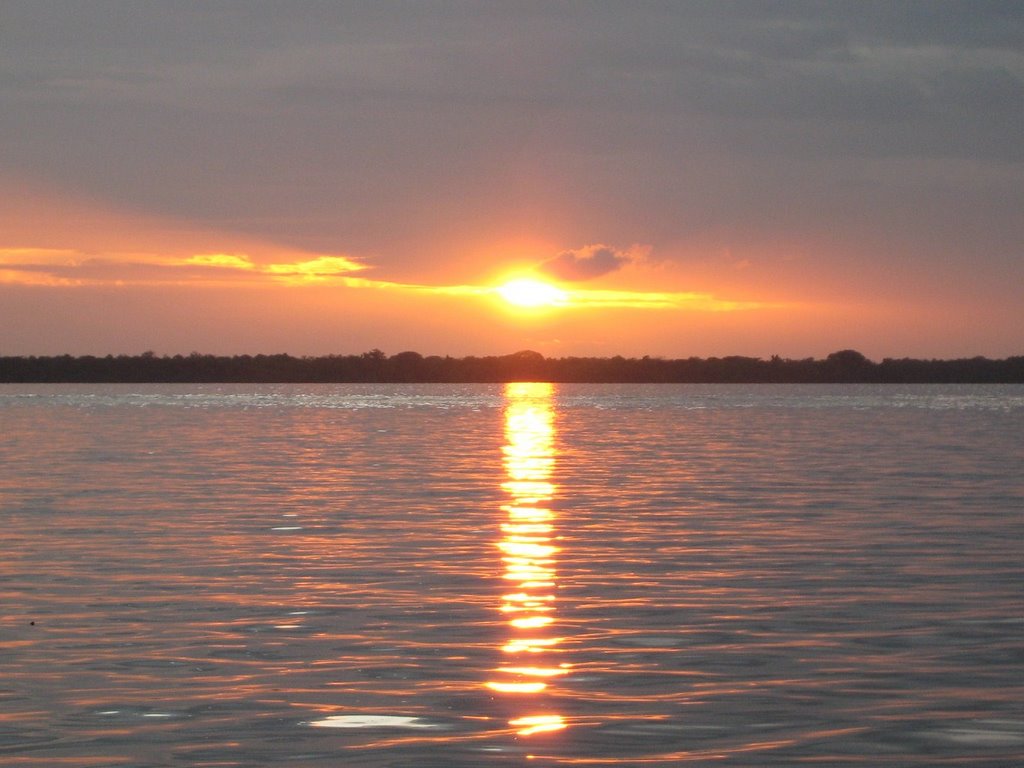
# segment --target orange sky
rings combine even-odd
[[[870,357],[1007,356],[1024,352],[1022,172],[1019,124],[1024,58],[1011,40],[1021,29],[1021,13],[1002,18],[1002,38],[979,12],[930,28],[908,11],[875,19],[760,9],[763,24],[724,9],[593,9],[571,19],[556,11],[470,13],[454,18],[428,1],[403,15],[321,8],[296,21],[268,7],[229,19],[197,7],[173,12],[136,6],[117,16],[104,5],[84,2],[58,17],[18,3],[0,32],[0,135],[7,153],[0,186],[0,354],[257,353],[327,354],[415,349],[426,354],[503,354],[530,347],[547,355],[731,355],[806,357],[854,347]],[[553,292],[543,307],[516,307],[503,298],[499,285],[516,277],[543,280]]]

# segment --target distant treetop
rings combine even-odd
[[[523,350],[508,355],[464,358],[428,356],[409,350],[389,356],[378,348],[360,354],[296,357],[282,353],[270,355],[215,356],[196,353],[161,357],[150,351],[137,355],[21,357],[0,357],[0,383],[53,382],[281,382],[501,382],[508,381],[680,383],[1024,383],[1024,355],[994,361],[983,357],[949,360],[886,359],[876,364],[856,350],[846,349],[829,354],[825,359],[784,359],[776,355],[767,360],[742,356],[672,359],[645,356],[641,358],[545,357],[537,351]]]

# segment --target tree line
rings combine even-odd
[[[982,357],[950,360],[890,359],[874,362],[855,350],[841,350],[821,359],[784,359],[774,355],[769,359],[739,356],[674,359],[644,356],[640,358],[546,357],[530,350],[502,356],[440,357],[407,350],[390,356],[377,349],[359,354],[296,357],[287,354],[218,356],[207,354],[159,356],[149,351],[140,355],[74,356],[0,356],[0,383],[242,383],[445,382],[456,383],[525,381],[623,383],[1024,383],[1024,355],[995,360]]]

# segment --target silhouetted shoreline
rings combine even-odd
[[[855,350],[841,350],[821,359],[785,359],[775,356],[767,359],[739,356],[673,359],[655,357],[627,358],[564,357],[551,359],[529,350],[503,356],[465,357],[424,356],[411,350],[390,356],[376,349],[361,354],[297,357],[286,354],[219,356],[203,354],[159,356],[149,352],[134,356],[0,356],[0,383],[478,383],[532,380],[571,383],[1024,383],[1024,355],[995,360],[979,357],[949,360],[890,359],[874,362]]]

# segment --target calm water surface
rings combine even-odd
[[[1024,760],[1024,387],[510,386],[0,386],[0,765],[9,766],[363,766],[367,768],[510,765],[709,765],[1018,766]]]

